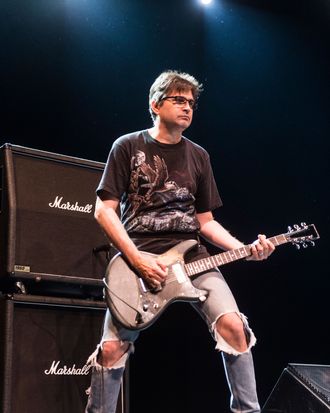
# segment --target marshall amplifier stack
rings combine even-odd
[[[5,413],[34,413],[39,412],[60,413],[83,413],[87,400],[86,390],[90,382],[90,369],[86,364],[87,358],[94,350],[100,339],[105,308],[103,297],[103,278],[108,262],[109,244],[94,218],[95,191],[104,169],[105,164],[9,144],[0,147],[0,412]],[[127,372],[116,413],[128,413]]]
[[[83,296],[94,293],[102,295],[102,280],[107,262],[106,252],[102,251],[102,246],[106,246],[107,241],[94,218],[95,191],[105,166],[101,163],[8,144],[4,144],[0,149],[0,278],[0,287],[9,287],[17,282],[29,291],[46,293]]]
[[[105,308],[104,302],[93,302],[80,299],[74,299],[14,294],[10,299],[5,297],[0,298],[0,340],[1,344],[0,363],[0,413],[83,413],[87,400],[86,390],[90,387],[90,366],[85,363],[99,341],[101,332]],[[128,369],[126,369],[116,413],[128,413],[128,399],[127,382]]]

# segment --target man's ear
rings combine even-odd
[[[159,111],[160,103],[155,102],[157,101],[152,101],[151,104],[151,108],[155,115],[158,115]]]

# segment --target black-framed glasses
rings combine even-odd
[[[167,96],[161,99],[162,100],[169,100],[174,104],[180,106],[184,106],[188,103],[190,108],[193,110],[196,110],[197,108],[197,102],[193,99],[188,99],[183,96]]]

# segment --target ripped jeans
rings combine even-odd
[[[255,344],[256,339],[248,324],[246,317],[240,313],[235,300],[228,285],[219,270],[213,270],[202,274],[192,281],[196,288],[209,291],[206,301],[192,304],[206,322],[212,335],[216,342],[215,348],[222,353],[222,358],[231,395],[230,402],[231,411],[235,413],[257,413],[261,411],[258,401],[256,387],[253,361],[250,349]],[[89,359],[89,363],[93,365],[92,380],[88,402],[85,413],[115,413],[116,405],[122,376],[127,358],[134,349],[134,342],[138,338],[139,332],[125,329],[113,320],[109,311],[107,311],[104,324],[103,336],[96,350]],[[241,353],[227,343],[220,335],[216,329],[216,323],[219,318],[228,313],[237,313],[242,321],[248,341],[248,349]],[[97,356],[105,341],[121,341],[130,343],[128,351],[110,368],[102,368],[97,361]],[[95,402],[95,398],[100,399]]]

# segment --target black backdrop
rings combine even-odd
[[[163,69],[174,68],[190,72],[203,82],[205,87],[193,125],[185,134],[211,152],[215,174],[225,206],[216,213],[218,219],[244,242],[251,242],[259,231],[271,235],[284,232],[287,225],[303,220],[317,224],[321,237],[316,247],[301,251],[285,245],[266,263],[237,263],[223,269],[243,311],[247,314],[258,338],[254,353],[261,402],[265,401],[282,370],[288,362],[329,364],[329,359],[327,238],[329,234],[328,189],[329,164],[329,28],[330,9],[328,1],[314,0],[291,1],[217,0],[210,8],[202,8],[196,0],[138,0],[3,0],[0,5],[1,141],[104,162],[111,143],[119,134],[150,126],[146,95],[151,82]],[[146,412],[225,411],[228,397],[220,362],[205,327],[188,305],[177,304],[170,309],[157,324],[141,335],[131,366],[131,413]]]

